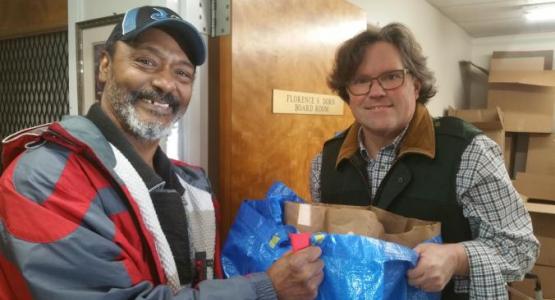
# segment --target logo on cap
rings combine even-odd
[[[175,15],[167,15],[169,14],[165,11],[157,8],[152,8],[157,11],[156,12],[150,15],[151,19],[156,20],[161,20],[169,18],[177,19],[181,19],[179,16]]]

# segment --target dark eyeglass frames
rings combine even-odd
[[[358,96],[365,95],[369,93],[373,83],[375,79],[383,90],[390,90],[395,89],[403,85],[405,79],[405,75],[410,71],[407,69],[401,69],[399,70],[394,70],[385,72],[375,77],[364,77],[356,78],[350,82],[347,86],[348,91],[353,95]]]

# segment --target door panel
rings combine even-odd
[[[346,104],[343,116],[333,116],[282,114],[272,114],[272,90],[276,89],[323,94],[332,94],[326,83],[326,78],[331,69],[336,48],[345,40],[366,28],[366,16],[362,10],[346,1],[332,0],[305,1],[301,0],[232,0],[231,15],[231,35],[211,41],[211,60],[213,76],[212,103],[218,105],[211,113],[218,118],[217,133],[217,153],[212,154],[212,162],[218,161],[210,171],[218,174],[216,188],[222,207],[224,236],[228,229],[242,200],[262,198],[273,181],[283,181],[302,197],[309,200],[309,172],[311,159],[320,151],[324,141],[351,124],[353,119]]]

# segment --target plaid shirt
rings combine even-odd
[[[457,200],[470,224],[473,240],[462,242],[469,259],[469,277],[455,277],[455,292],[469,292],[470,299],[508,299],[506,282],[521,280],[524,274],[531,269],[538,254],[539,243],[533,234],[530,217],[512,184],[506,170],[500,149],[496,143],[484,135],[477,135],[462,153],[460,167],[456,177],[456,188]],[[370,158],[362,142],[362,128],[358,134],[359,149],[363,158],[368,162],[367,169],[369,181],[373,198],[381,182],[393,165],[400,142],[405,133],[406,129],[389,145],[382,148],[374,159]],[[319,153],[312,162],[311,179],[311,193],[313,201],[320,202],[320,174],[323,154]]]

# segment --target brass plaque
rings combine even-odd
[[[272,113],[295,114],[328,115],[344,115],[344,110],[343,108],[344,102],[340,97],[332,95],[300,92],[281,90],[273,89],[273,106]]]

